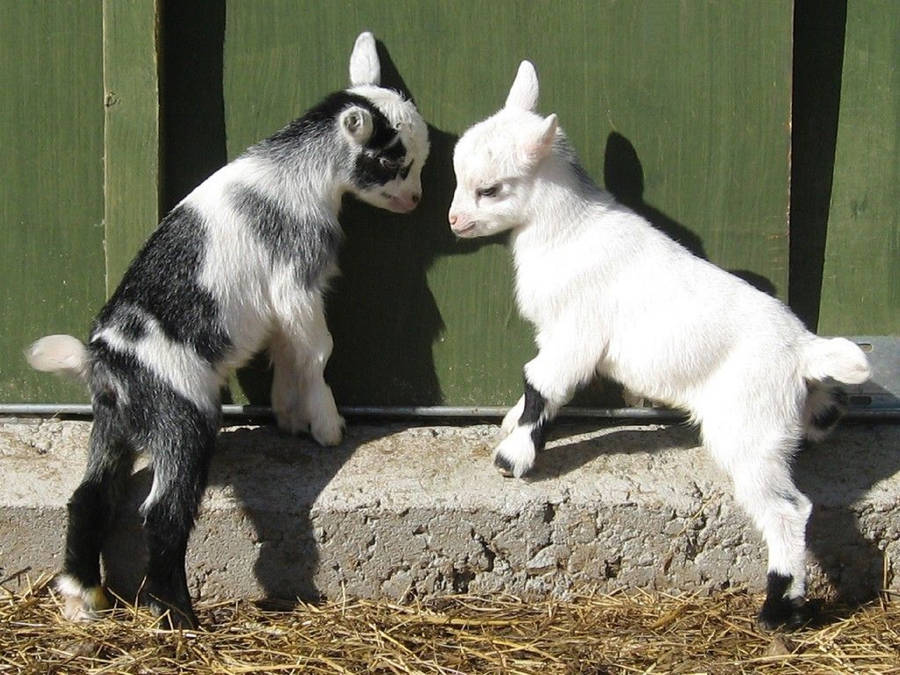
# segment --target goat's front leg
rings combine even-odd
[[[563,345],[553,348],[542,348],[538,355],[525,366],[524,383],[524,394],[506,416],[501,427],[501,432],[507,434],[494,451],[494,463],[504,474],[521,477],[533,467],[537,451],[543,447],[545,440],[544,430],[546,423],[555,417],[559,409],[569,401],[576,388],[586,379],[585,372],[592,372],[593,367],[579,362],[569,356],[572,352]]]
[[[318,444],[332,446],[341,443],[345,421],[339,414],[330,388],[324,380],[324,370],[331,353],[333,344],[321,307],[317,303],[313,308],[306,307],[305,321],[297,323],[296,319],[282,326],[271,342],[270,353],[274,368],[272,391],[272,407],[280,429],[292,434],[309,431]]]

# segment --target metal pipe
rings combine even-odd
[[[339,409],[345,417],[399,419],[441,419],[502,418],[509,408],[494,406],[347,406]],[[639,420],[651,422],[679,422],[685,420],[685,415],[678,411],[661,408],[587,408],[563,407],[558,417],[564,419],[616,419]],[[23,404],[0,404],[0,416],[66,416],[89,417],[93,415],[90,404]],[[851,408],[843,419],[859,422],[885,422],[900,421],[900,408]],[[231,418],[272,418],[272,412],[269,406],[228,404],[221,407],[223,416]]]

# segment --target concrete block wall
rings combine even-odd
[[[699,446],[695,432],[682,426],[557,424],[533,474],[523,481],[502,477],[489,463],[496,426],[351,425],[343,445],[323,450],[304,438],[287,437],[271,427],[230,426],[222,430],[208,488],[188,552],[189,577],[193,593],[202,599],[356,597],[402,599],[463,592],[565,597],[575,591],[645,588],[712,591],[736,585],[762,590],[766,562],[762,541],[731,497],[728,481]],[[900,593],[900,425],[845,425],[824,444],[801,452],[794,467],[798,485],[816,503],[808,528],[813,593],[833,588],[851,598],[868,597],[884,586]],[[27,569],[31,578],[56,570],[61,562],[66,503],[84,468],[89,422],[7,419],[0,426],[0,580]],[[151,472],[139,463],[105,560],[110,584],[128,597],[140,584],[143,554],[137,508],[149,489]]]

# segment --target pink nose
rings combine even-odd
[[[457,220],[457,215],[450,212],[449,217],[449,222],[451,226],[455,225]]]

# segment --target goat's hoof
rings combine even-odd
[[[503,456],[499,454],[495,456],[493,461],[494,465],[504,477],[513,477],[513,465]]]
[[[493,459],[495,466],[499,468],[504,475],[509,475],[520,478],[528,472],[534,465],[535,453],[535,448],[530,436],[530,432],[527,428],[519,426],[504,440],[496,448]]]
[[[328,421],[324,423],[318,422],[314,422],[311,426],[311,434],[316,442],[320,445],[327,447],[337,446],[342,442],[345,428],[345,422],[343,418],[339,416],[334,419]]]
[[[292,411],[282,410],[273,410],[278,428],[283,432],[292,435],[296,435],[309,432],[310,428],[310,422],[306,417]]]
[[[194,630],[199,627],[199,623],[191,607],[177,607],[173,605],[162,601],[154,597],[147,597],[146,603],[151,613],[160,619],[159,627],[165,630]]]
[[[109,609],[111,605],[102,586],[84,587],[71,576],[64,574],[56,578],[55,587],[64,600],[61,610],[65,619],[72,621],[89,621],[96,620],[101,612]]]
[[[780,628],[796,629],[808,624],[817,616],[817,603],[807,602],[801,597],[790,599],[782,597],[775,599],[767,598],[757,617],[757,623],[762,629],[770,631]]]

